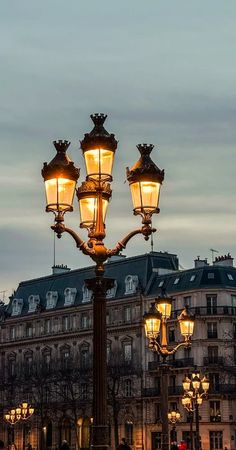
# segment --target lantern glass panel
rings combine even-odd
[[[47,205],[48,209],[55,211],[65,211],[71,208],[73,201],[74,193],[75,191],[76,181],[64,178],[54,178],[45,181],[45,185]]]
[[[183,381],[182,383],[183,387],[183,388],[185,391],[189,391],[190,387],[191,381],[190,379],[186,377]]]
[[[155,316],[148,318],[145,319],[145,332],[148,339],[156,338],[158,336],[160,328],[160,325],[161,321],[159,317],[153,317]]]
[[[179,321],[180,325],[180,331],[183,336],[187,338],[191,337],[193,335],[194,325],[194,321],[192,319],[186,318],[187,319],[182,319]]]
[[[110,177],[112,173],[113,164],[114,158],[114,152],[106,149],[97,148],[95,149],[88,150],[84,152],[85,161],[87,173],[88,176],[97,179],[106,179],[108,175]]]
[[[172,306],[170,301],[165,301],[165,298],[158,300],[157,304],[156,305],[157,310],[161,313],[163,318],[166,319],[170,318],[171,312],[171,306]]]
[[[79,199],[79,203],[81,222],[81,227],[90,227],[94,225],[96,220],[97,208],[97,198],[93,197],[84,197]],[[108,204],[108,200],[102,198],[103,222],[105,222]]]
[[[199,378],[198,377],[194,377],[192,380],[192,383],[193,387],[195,390],[199,390],[201,382]]]
[[[209,381],[205,376],[202,380],[202,382],[201,382],[203,390],[206,392],[209,390],[209,385],[210,385]]]
[[[135,182],[130,185],[133,204],[134,209],[146,213],[150,213],[158,207],[159,199],[160,187],[160,183],[155,182],[151,181],[142,181],[140,182]]]

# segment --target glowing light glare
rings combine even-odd
[[[146,318],[145,321],[145,333],[148,339],[149,338],[157,338],[160,328],[160,319],[158,318],[154,318],[154,317],[152,318]]]
[[[97,179],[101,176],[102,180],[108,177],[106,176],[111,176],[112,172],[113,163],[114,157],[114,152],[107,149],[97,148],[95,149],[88,150],[84,152],[87,175]]]
[[[141,181],[139,182],[135,182],[130,185],[132,198],[134,209],[143,212],[147,213],[153,211],[158,208],[160,188],[160,183],[149,181]]]
[[[45,188],[46,192],[47,206],[50,210],[54,210],[61,211],[66,210],[72,206],[73,200],[76,185],[76,181],[64,178],[54,178],[45,181]]]
[[[170,318],[171,312],[172,300],[171,298],[167,298],[163,297],[162,299],[161,297],[157,299],[156,307],[158,311],[162,314],[163,319],[167,319]]]
[[[97,198],[93,197],[83,197],[85,198],[80,198],[79,202],[81,221],[81,225],[82,227],[91,226],[95,224],[97,211]],[[103,221],[105,222],[106,215],[108,204],[108,200],[104,199],[102,199]]]

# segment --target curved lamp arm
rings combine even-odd
[[[65,225],[63,223],[59,222],[52,226],[51,225],[51,229],[55,232],[57,233],[58,238],[60,238],[62,233],[66,232],[71,235],[74,240],[76,243],[76,245],[84,254],[92,256],[96,253],[95,252],[92,248],[89,248],[88,244],[80,238],[78,234],[73,231],[72,229],[65,227]]]
[[[165,347],[162,347],[159,342],[154,339],[152,340],[151,340],[149,344],[149,348],[153,351],[158,352],[161,356],[166,358],[166,357],[175,353],[180,347],[185,346],[185,347],[189,345],[189,343],[185,341],[179,344],[171,350],[169,350]]]
[[[131,232],[120,241],[117,242],[116,246],[112,249],[107,251],[108,257],[110,257],[114,255],[117,255],[120,251],[124,249],[131,238],[132,239],[135,235],[139,234],[143,234],[145,238],[145,240],[148,240],[150,235],[155,232],[156,232],[156,229],[149,226],[145,226],[145,224],[142,228],[138,229],[135,230]]]

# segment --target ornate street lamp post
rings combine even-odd
[[[164,179],[164,171],[159,169],[149,156],[154,146],[145,144],[137,146],[141,154],[140,159],[131,169],[127,169],[127,179],[130,186],[134,208],[134,214],[142,216],[142,227],[131,232],[112,249],[108,249],[103,242],[106,235],[105,226],[106,213],[111,194],[112,170],[117,144],[114,134],[109,134],[103,126],[107,116],[103,114],[95,114],[90,116],[95,126],[90,133],[86,133],[81,143],[81,148],[84,156],[87,174],[86,178],[76,192],[79,204],[81,219],[80,227],[88,230],[88,242],[83,241],[72,229],[65,226],[64,221],[65,213],[73,210],[72,205],[77,181],[79,177],[79,170],[69,158],[66,152],[70,144],[67,140],[54,142],[57,154],[49,164],[45,163],[42,172],[45,183],[47,204],[46,210],[54,213],[56,219],[52,228],[59,238],[65,232],[71,235],[79,249],[86,255],[90,256],[95,263],[95,277],[86,281],[88,287],[93,293],[93,409],[92,446],[100,450],[106,450],[108,446],[107,401],[107,395],[106,340],[106,290],[112,287],[114,280],[104,277],[104,264],[109,257],[119,254],[133,236],[141,233],[147,241],[152,233],[156,231],[152,226],[152,214],[159,212],[158,204],[161,185]]]
[[[161,397],[162,419],[162,446],[163,450],[168,450],[169,446],[168,417],[168,381],[169,367],[166,361],[169,355],[173,354],[182,346],[187,347],[190,345],[190,341],[194,328],[194,321],[192,317],[190,317],[186,309],[184,309],[178,318],[181,333],[185,340],[174,347],[168,346],[167,337],[167,322],[171,315],[172,298],[168,297],[164,293],[160,296],[152,303],[148,312],[144,314],[144,320],[145,332],[149,342],[149,349],[159,354],[162,358],[162,364],[160,365],[161,373]]]
[[[185,392],[182,401],[183,406],[190,412],[192,418],[195,410],[196,430],[196,450],[200,450],[201,446],[200,445],[199,420],[199,407],[202,403],[204,398],[206,398],[208,393],[209,387],[209,380],[204,376],[200,379],[200,374],[197,372],[192,374],[190,379],[187,375],[183,381],[183,388]],[[193,436],[192,425],[191,426],[190,432],[191,446],[191,450],[193,447]],[[192,420],[191,419],[190,424],[192,424]]]
[[[14,431],[13,426],[18,422],[22,420],[23,422],[23,442],[22,446],[23,450],[24,450],[25,446],[25,421],[29,419],[34,413],[34,408],[30,406],[27,402],[23,402],[17,407],[12,409],[4,415],[4,419],[9,423],[11,424],[12,428],[12,434],[11,438],[13,443],[14,439],[13,438],[13,433]]]
[[[172,428],[170,435],[171,437],[171,441],[177,441],[176,428],[176,424],[180,419],[181,416],[179,411],[177,410],[170,410],[168,413],[168,418],[169,422],[173,425]]]

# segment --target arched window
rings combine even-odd
[[[127,441],[128,444],[131,445],[133,444],[133,422],[131,420],[127,420],[125,423],[125,437]]]
[[[137,291],[138,283],[139,285],[138,276],[136,275],[127,275],[125,279],[125,295],[132,294],[136,292]]]
[[[64,291],[64,295],[65,299],[64,306],[70,306],[74,304],[77,292],[77,289],[75,288],[71,288],[67,287]]]
[[[92,297],[92,290],[91,292],[85,284],[84,284],[82,288],[82,293],[83,295],[82,299],[82,303],[90,302]]]

